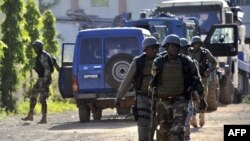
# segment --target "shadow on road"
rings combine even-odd
[[[47,130],[63,130],[80,129],[117,129],[127,127],[136,126],[136,122],[132,119],[103,119],[101,120],[95,120],[97,121],[92,120],[89,122],[84,123],[76,122],[69,122],[60,124],[53,126]]]

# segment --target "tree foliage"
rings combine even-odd
[[[43,37],[44,47],[46,51],[55,56],[57,55],[59,48],[59,42],[57,38],[56,39],[57,33],[55,27],[56,20],[53,14],[50,10],[46,10],[43,15],[43,35],[42,35]]]
[[[5,42],[0,41],[0,63],[3,57],[4,57],[3,50],[5,48],[7,48],[6,44],[3,43]],[[0,65],[0,67],[1,67],[1,66]]]
[[[8,47],[9,48],[4,48],[3,51],[4,57],[1,63],[2,65],[0,72],[1,80],[1,94],[2,106],[5,108],[6,112],[11,112],[15,111],[15,102],[13,98],[13,92],[17,90],[16,89],[20,79],[19,78],[21,74],[18,69],[17,64],[24,64],[25,62],[25,51],[24,47],[23,40],[25,36],[22,32],[23,19],[22,15],[23,7],[23,1],[21,0],[3,0],[4,3],[0,6],[2,11],[5,15],[5,19],[2,24],[1,26],[2,30],[2,40]]]
[[[25,68],[28,68],[30,71],[32,68],[34,63],[34,59],[33,58],[34,54],[32,48],[32,42],[38,39],[40,35],[39,28],[41,24],[40,24],[39,20],[41,16],[40,12],[37,5],[34,1],[35,0],[27,0],[26,8],[26,12],[24,13],[24,17],[26,22],[25,27],[24,25],[26,31],[27,31],[30,38],[29,44],[28,45],[26,49],[26,56],[28,60],[28,62]]]

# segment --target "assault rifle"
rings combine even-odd
[[[150,127],[151,131],[149,133],[149,141],[153,141],[155,131],[157,127],[157,114],[156,109],[157,111],[157,105],[158,97],[156,87],[153,87],[152,94],[152,102],[151,107],[150,122]]]

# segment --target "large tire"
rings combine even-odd
[[[132,63],[133,57],[131,55],[125,54],[117,54],[110,58],[105,67],[105,79],[109,85],[113,88],[118,89],[121,83],[125,77],[129,69],[130,65],[131,61]]]
[[[209,111],[213,111],[217,110],[217,108],[219,104],[219,95],[220,89],[218,77],[215,78],[217,79],[215,79],[210,82],[209,81],[208,90],[208,94],[207,101],[208,105],[207,110]]]
[[[94,120],[101,120],[102,116],[102,109],[101,108],[97,108],[95,111],[94,110],[92,114],[94,115],[92,115]]]
[[[79,116],[80,122],[83,122],[81,123],[85,122],[89,122],[90,120],[90,110],[87,106],[83,106],[78,108],[79,112]]]
[[[223,104],[229,104],[233,103],[234,99],[234,87],[232,82],[230,78],[231,77],[225,76],[223,76],[221,84],[220,95],[220,102]]]

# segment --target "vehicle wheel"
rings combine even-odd
[[[102,116],[102,109],[98,108],[94,111],[93,110],[93,115],[92,115],[94,120],[101,120]]]
[[[83,106],[78,108],[79,112],[79,116],[80,122],[86,122],[90,121],[90,110],[87,106]]]
[[[233,84],[230,78],[231,77],[223,76],[222,81],[222,83],[220,91],[220,102],[223,104],[231,104],[233,102],[234,96],[234,89]]]
[[[217,110],[217,108],[219,104],[219,95],[220,89],[219,82],[218,78],[214,79],[213,81],[209,82],[208,89],[208,94],[207,101],[208,105],[207,109],[208,111],[212,111]]]
[[[125,54],[117,54],[110,58],[105,67],[105,79],[110,86],[116,89],[118,89],[120,85],[121,81],[122,82],[128,71],[130,66],[131,61],[132,63],[133,57],[131,55]]]
[[[117,111],[118,115],[126,115],[131,113],[130,107],[124,107],[122,108],[117,108]]]

